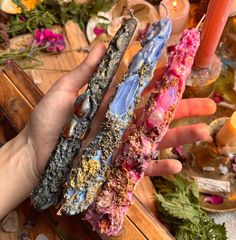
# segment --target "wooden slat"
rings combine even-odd
[[[174,239],[170,234],[157,219],[150,211],[149,212],[135,196],[134,199],[134,203],[133,205],[129,207],[128,213],[128,217],[136,226],[142,233],[147,239],[152,240],[174,240]]]
[[[35,107],[36,105],[41,99],[43,95],[43,94],[35,84],[32,84],[32,80],[30,78],[17,64],[13,62],[13,63],[6,65],[6,66],[3,70],[3,71],[11,80],[19,90],[27,99],[31,104],[31,105]]]
[[[126,217],[123,224],[123,229],[121,230],[121,234],[118,236],[109,236],[100,235],[102,239],[103,240],[147,240],[147,239],[142,233],[129,218]]]
[[[151,181],[150,177],[146,176],[139,182],[135,190],[135,195],[144,206],[149,210],[156,216],[158,215],[157,212],[157,206],[156,195],[156,191]]]
[[[0,105],[3,111],[14,128],[19,131],[20,130],[25,126],[25,124],[28,120],[30,115],[33,110],[33,107],[23,95],[12,82],[6,75],[1,72],[0,73]]]

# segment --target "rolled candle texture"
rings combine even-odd
[[[87,132],[94,117],[102,101],[104,95],[117,70],[122,57],[132,37],[136,27],[137,22],[134,18],[130,18],[125,21],[111,41],[105,54],[99,65],[95,74],[91,79],[85,92],[85,93],[78,97],[76,101],[76,109],[71,121],[66,127],[64,132],[60,136],[56,146],[49,159],[46,169],[41,178],[39,183],[33,191],[31,195],[31,202],[34,207],[39,210],[45,209],[53,205],[57,204],[59,197],[62,193],[63,186],[71,169],[74,157],[80,150],[82,141]]]
[[[236,110],[232,115],[230,119],[226,120],[225,124],[223,126],[216,135],[216,141],[218,145],[223,146],[227,146],[231,147],[236,146]]]
[[[121,229],[129,205],[131,204],[133,192],[136,184],[142,177],[151,160],[156,156],[157,150],[157,146],[167,131],[170,123],[173,119],[184,88],[185,82],[190,73],[193,62],[200,40],[200,35],[196,29],[191,30],[186,30],[180,43],[176,46],[174,51],[169,58],[167,69],[161,81],[156,83],[155,91],[151,95],[146,105],[142,116],[137,123],[128,130],[129,134],[128,138],[123,144],[116,157],[107,171],[107,180],[103,185],[98,196],[88,210],[85,217],[90,223],[95,231],[97,230],[106,235],[117,235]]]
[[[129,66],[128,71],[119,85],[115,96],[109,105],[101,131],[82,153],[81,161],[79,163],[77,167],[72,169],[69,179],[66,184],[64,197],[62,206],[59,210],[69,215],[73,215],[78,213],[87,209],[94,200],[99,189],[105,180],[105,175],[107,168],[110,164],[113,152],[120,142],[120,140],[132,117],[134,109],[139,101],[141,94],[147,84],[152,77],[158,60],[160,58],[163,49],[171,33],[171,22],[167,19],[162,19],[162,20],[152,25],[149,30],[146,38],[142,43],[142,48],[135,56]]]
[[[207,68],[211,66],[212,65],[216,49],[223,31],[225,25],[229,15],[233,1],[231,0],[210,0],[207,11],[203,29],[201,36],[201,41],[200,46],[196,55],[195,61],[195,65],[201,68]]]

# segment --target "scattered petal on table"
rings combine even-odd
[[[19,227],[18,216],[16,211],[13,211],[9,213],[4,219],[2,223],[2,227],[3,231],[8,232],[17,232]]]

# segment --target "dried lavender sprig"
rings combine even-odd
[[[126,20],[110,43],[106,52],[98,67],[97,71],[90,81],[84,94],[79,97],[76,101],[76,111],[80,110],[78,114],[74,114],[69,127],[69,131],[61,134],[56,146],[49,159],[49,161],[45,171],[40,180],[38,185],[31,194],[31,202],[36,209],[41,210],[45,209],[53,205],[57,204],[59,196],[61,195],[62,189],[71,168],[75,155],[79,152],[83,138],[86,133],[89,129],[91,122],[101,103],[104,95],[117,70],[122,57],[131,39],[137,24],[137,22],[133,17]]]
[[[113,151],[116,149],[124,132],[132,118],[133,112],[140,99],[141,94],[145,87],[152,78],[156,65],[162,53],[162,51],[171,33],[171,21],[167,19],[163,19],[158,22],[153,24],[149,30],[146,38],[142,43],[142,49],[136,54],[131,63],[127,72],[118,88],[115,96],[110,104],[100,132],[96,137],[94,141],[90,143],[88,147],[83,151],[82,158],[77,167],[72,169],[69,180],[67,182],[62,206],[59,212],[61,211],[69,215],[73,215],[86,210],[93,201],[96,196],[98,191],[105,179],[105,174],[111,160]]]
[[[200,35],[196,29],[191,30],[186,30],[180,43],[171,55],[169,59],[167,68],[161,82],[157,82],[155,90],[151,95],[140,119],[137,124],[130,129],[128,140],[125,141],[121,149],[116,157],[113,161],[107,173],[107,182],[103,185],[97,198],[86,214],[86,218],[95,229],[106,235],[117,235],[122,227],[123,221],[128,209],[128,207],[131,203],[134,189],[137,183],[143,176],[145,170],[152,159],[153,153],[155,153],[159,143],[167,131],[170,123],[173,119],[184,88],[185,82],[190,73],[196,52],[200,42]]]

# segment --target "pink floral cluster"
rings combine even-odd
[[[48,29],[41,29],[43,30],[36,29],[34,33],[35,33],[36,48],[37,47],[45,47],[48,52],[62,52],[65,48],[65,42],[64,37],[60,34],[53,33],[53,32]]]

